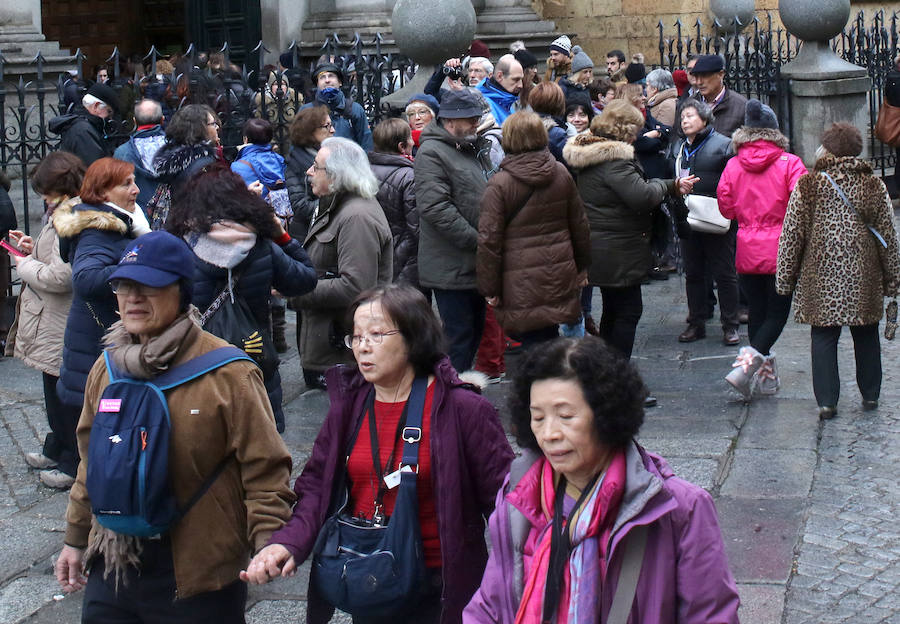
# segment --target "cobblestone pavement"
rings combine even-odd
[[[753,624],[900,622],[900,531],[894,521],[900,511],[900,488],[896,484],[900,436],[900,389],[897,385],[900,345],[883,343],[885,377],[880,410],[862,413],[853,375],[852,345],[847,335],[841,339],[842,394],[838,419],[820,424],[811,391],[808,328],[790,323],[776,346],[782,381],[780,393],[745,404],[722,381],[737,350],[722,345],[716,323],[708,324],[708,339],[685,345],[676,342],[686,314],[682,281],[675,278],[644,287],[644,310],[634,356],[660,406],[648,411],[641,437],[642,444],[666,457],[679,475],[708,489],[715,498],[729,558],[742,598],[741,621]],[[9,358],[0,360],[0,556],[0,623],[69,623],[79,621],[80,594],[60,599],[50,567],[62,541],[66,495],[43,487],[21,458],[24,451],[37,450],[45,431],[40,374]],[[295,350],[282,363],[288,427],[285,438],[294,458],[296,475],[307,457],[327,407],[327,398],[319,391],[304,393]],[[251,589],[247,620],[251,624],[304,621],[307,565],[294,577]],[[485,390],[504,416],[504,395],[508,382]],[[599,292],[594,303],[599,313]]]

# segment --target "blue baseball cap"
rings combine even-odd
[[[151,287],[159,288],[167,286],[181,279],[192,281],[194,269],[194,254],[185,241],[167,232],[155,231],[143,235],[134,240],[125,250],[115,270],[107,281],[126,279]]]

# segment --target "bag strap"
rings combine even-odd
[[[176,522],[184,517],[190,510],[206,493],[221,474],[231,459],[235,457],[235,453],[233,452],[225,456],[216,466],[210,475],[204,481],[194,494],[184,506],[177,509],[177,517]]]
[[[624,559],[619,574],[617,587],[607,619],[607,624],[626,624],[630,615],[643,562],[647,539],[648,525],[640,525],[634,527],[629,533],[626,538]]]
[[[248,165],[256,176],[258,181],[269,191],[280,190],[283,188],[284,181],[280,180],[277,182],[281,183],[281,187],[276,183],[275,187],[270,186],[265,182],[264,182],[252,163],[245,159],[240,159],[235,162],[242,163]]]
[[[535,191],[535,187],[531,187],[528,194],[523,202],[512,211],[507,217],[505,223],[506,226],[509,226],[510,224],[518,215],[524,208],[530,200],[533,195]]]
[[[832,177],[828,173],[823,171],[822,174],[831,184],[840,198],[847,206],[851,208],[856,215],[873,235],[882,247],[887,248],[887,243],[881,234],[863,218],[855,207],[843,191]]]
[[[170,370],[155,378],[152,383],[161,390],[167,390],[185,383],[232,362],[242,360],[257,363],[243,351],[232,345],[218,348],[196,357]]]
[[[234,286],[236,286],[240,278],[241,272],[232,270],[226,277],[226,283],[222,290],[202,314],[199,320],[200,326],[203,327],[229,297],[233,294]]]
[[[418,472],[418,461],[419,443],[422,437],[422,427],[425,398],[427,389],[427,377],[417,377],[413,382],[408,402],[407,422],[401,433],[401,437],[404,441],[401,466],[416,466],[416,475]]]

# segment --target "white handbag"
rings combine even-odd
[[[693,231],[716,234],[723,234],[729,231],[732,222],[719,212],[717,198],[692,194],[682,197],[688,209],[687,223]],[[676,172],[681,170],[681,155],[680,150],[676,162]]]

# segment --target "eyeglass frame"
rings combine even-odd
[[[433,116],[433,111],[428,108],[423,108],[419,109],[408,109],[404,112],[408,118],[413,117],[423,117],[429,115]]]
[[[334,123],[330,121],[326,123],[318,126],[318,129],[333,129],[334,127]]]
[[[346,347],[350,349],[354,348],[353,343],[355,339],[356,345],[357,346],[361,345],[364,340],[371,344],[382,344],[385,336],[393,335],[401,333],[400,329],[396,329],[383,332],[368,332],[363,335],[344,335],[344,343]]]

